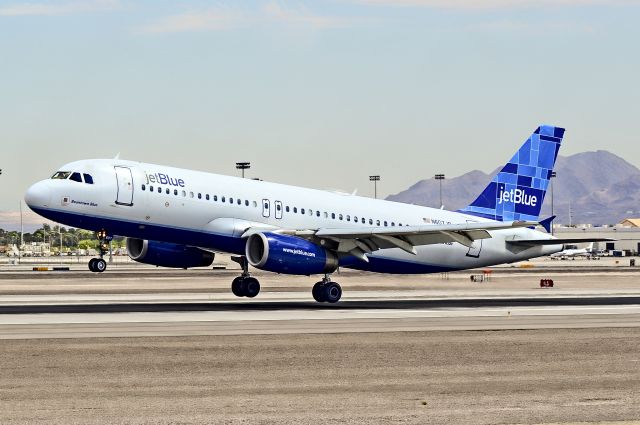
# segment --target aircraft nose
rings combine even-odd
[[[36,183],[29,187],[25,195],[25,200],[26,204],[30,207],[48,207],[50,202],[50,189],[46,181],[41,181]]]

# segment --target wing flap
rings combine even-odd
[[[523,239],[509,240],[505,242],[510,245],[521,246],[526,246],[531,247],[535,246],[556,245],[574,244],[578,243],[599,242],[612,242],[616,239],[602,238],[557,238],[553,239],[537,239],[527,240]]]

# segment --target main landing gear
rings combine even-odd
[[[322,281],[317,282],[313,287],[312,292],[313,298],[318,302],[322,302],[335,303],[339,301],[341,297],[342,293],[341,286],[337,282],[333,282],[327,274]]]
[[[248,263],[245,256],[239,257],[232,257],[232,260],[240,264],[243,270],[242,274],[234,279],[231,286],[233,294],[239,297],[245,297],[252,298],[258,295],[260,291],[260,282],[255,278],[250,276],[248,269]]]
[[[108,251],[108,241],[107,233],[104,229],[97,232],[96,235],[99,241],[99,246],[98,246],[100,258],[92,258],[89,262],[88,266],[90,271],[93,272],[101,273],[105,271],[107,267],[107,264],[103,257]]]

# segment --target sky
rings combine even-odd
[[[248,176],[272,181],[373,195],[368,175],[379,174],[378,196],[396,193],[438,172],[453,177],[474,169],[488,172],[505,163],[540,122],[568,128],[561,155],[605,148],[640,167],[640,144],[637,135],[640,63],[640,0],[481,0],[155,1],[96,0],[23,2],[0,0],[0,219],[14,217],[26,188],[72,160],[113,156],[225,174],[236,174],[235,161],[252,161]]]

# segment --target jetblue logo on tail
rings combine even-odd
[[[527,195],[526,191],[522,189],[512,189],[508,191],[505,191],[503,186],[499,195],[498,204],[502,204],[503,202],[518,204],[535,207],[537,204],[538,198],[534,195]]]

